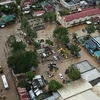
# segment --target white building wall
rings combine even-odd
[[[76,24],[80,22],[85,22],[85,21],[95,17],[99,17],[100,19],[100,15],[87,16],[83,18],[75,19],[71,21],[66,22],[64,18],[63,18],[59,15],[58,17],[57,15],[57,20],[62,26],[68,28],[66,27],[70,27],[74,25],[72,24]]]

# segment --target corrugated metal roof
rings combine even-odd
[[[81,75],[82,78],[88,81],[91,81],[100,77],[100,73],[97,69],[93,69],[89,71],[82,74]]]
[[[87,91],[86,91],[77,95],[72,97],[68,99],[64,99],[67,100],[100,100],[100,98],[94,93],[90,90],[89,90]]]
[[[67,21],[65,22],[71,21],[75,19],[83,18],[87,16],[90,16],[100,14],[100,9],[98,8],[94,9],[91,9],[80,12],[69,15],[61,17]]]
[[[75,68],[79,69],[80,73],[83,73],[92,69],[93,69],[92,65],[86,60],[80,62],[72,65],[75,65],[72,67],[77,67]]]
[[[67,99],[82,92],[88,90],[92,88],[91,84],[82,79],[79,79],[79,80],[71,82],[72,83],[66,84],[67,85],[63,87],[58,90],[59,94],[61,95],[62,99]],[[75,98],[74,100],[76,100]],[[80,98],[80,100],[81,100],[81,99]]]

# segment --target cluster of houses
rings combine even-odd
[[[99,8],[95,8],[91,7],[92,8],[80,9],[82,10],[78,12],[78,11],[75,13],[68,15],[61,16],[59,12],[57,12],[57,20],[62,26],[68,28],[66,27],[70,27],[81,24],[86,23],[86,21],[90,20],[91,19],[100,19],[100,9]]]
[[[80,100],[100,100],[100,96],[97,95],[100,94],[100,74],[99,70],[94,67],[86,60],[76,63],[72,64],[71,67],[75,67],[79,70],[81,75],[81,79],[79,79],[75,81],[68,83],[61,88],[56,91],[58,92],[53,92],[52,95],[48,97],[43,99],[44,100],[77,100],[75,99]],[[36,100],[36,97],[43,93],[44,92],[40,89],[45,86],[46,86],[46,81],[43,76],[39,75],[35,76],[32,80],[32,82],[29,82],[31,89],[27,92],[25,88],[19,88],[19,87],[17,88],[18,92],[19,95],[21,100],[29,100],[30,97],[31,99],[32,100]]]
[[[82,61],[78,63],[72,64],[71,67],[76,67],[78,70],[79,68],[79,70],[81,74],[81,79],[68,83],[64,86],[62,88],[58,89],[56,93],[53,93],[53,95],[43,100],[100,100],[100,84],[99,86],[100,82],[99,84],[100,80],[100,71],[99,73],[98,69],[94,68],[87,60],[83,60],[85,61]]]
[[[29,91],[27,92],[26,88],[22,88],[18,87],[17,89],[20,99],[21,100],[31,100],[29,99],[33,100],[37,100],[35,98],[44,92],[40,89],[42,88],[46,85],[46,81],[44,77],[40,75],[37,75],[32,79],[33,80],[28,82],[30,87]]]
[[[95,56],[97,59],[99,63],[100,61],[100,36],[96,36],[98,37],[95,37],[85,41],[84,45],[87,50],[89,53],[90,54],[93,56]]]
[[[99,5],[100,3],[100,1],[98,0],[93,1],[95,0],[60,0],[60,3],[66,8],[70,9],[71,10],[75,10],[79,8],[84,8],[89,6],[90,5]]]

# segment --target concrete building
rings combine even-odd
[[[93,86],[99,83],[100,81],[100,74],[99,70],[94,67],[86,60],[79,62],[75,64],[72,64],[72,67],[76,67],[78,70],[79,68],[79,70],[81,74],[81,78],[86,80],[87,81]]]
[[[100,9],[98,8],[87,8],[89,9],[84,9],[80,12],[79,12],[72,14],[63,16],[62,17],[58,11],[57,14],[57,20],[62,26],[67,28],[68,27],[69,27],[80,24],[85,23],[85,21],[86,21],[92,18],[100,18]]]
[[[80,79],[76,81],[74,81],[59,89],[58,92],[60,95],[61,96],[56,99],[57,100],[100,100],[100,98],[91,90],[92,88],[91,84],[85,81],[85,80]]]
[[[70,2],[69,2],[66,0],[60,0],[60,3],[66,8],[70,9],[71,10],[75,10],[81,7],[84,8],[82,7],[86,7],[87,3],[86,1],[74,0],[70,0]]]

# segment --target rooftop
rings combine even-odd
[[[82,79],[78,79],[80,80],[74,81],[72,82],[63,87],[58,90],[58,93],[61,95],[62,99],[65,99],[68,100],[66,99],[76,95],[87,90],[91,89],[92,88],[91,84]],[[71,99],[69,99],[69,100],[70,100]],[[75,100],[75,99],[74,98],[74,100]],[[77,99],[76,98],[76,100],[77,100]],[[81,100],[81,99],[80,98],[80,100]],[[83,100],[84,100],[84,99],[83,98]]]
[[[97,69],[93,69],[91,70],[86,72],[82,74],[81,73],[81,77],[87,81],[91,81],[96,79],[99,78],[100,78],[100,73]]]
[[[29,97],[27,92],[25,88],[22,88],[18,87],[17,89],[20,96],[20,100],[29,100]]]
[[[93,66],[86,60],[80,62],[72,65],[75,65],[73,66],[80,70],[80,73],[83,73],[92,69],[93,69]]]
[[[92,9],[86,10],[72,14],[71,15],[63,16],[62,18],[66,20],[66,22],[71,21],[75,19],[83,18],[83,17],[95,15],[100,14],[100,9],[98,8],[94,9],[93,7]]]
[[[65,100],[100,100],[100,99],[95,93],[90,90],[86,91],[85,91],[79,94],[74,96],[67,99],[64,99]],[[56,99],[59,100],[63,100],[62,98],[58,98],[60,99]]]

